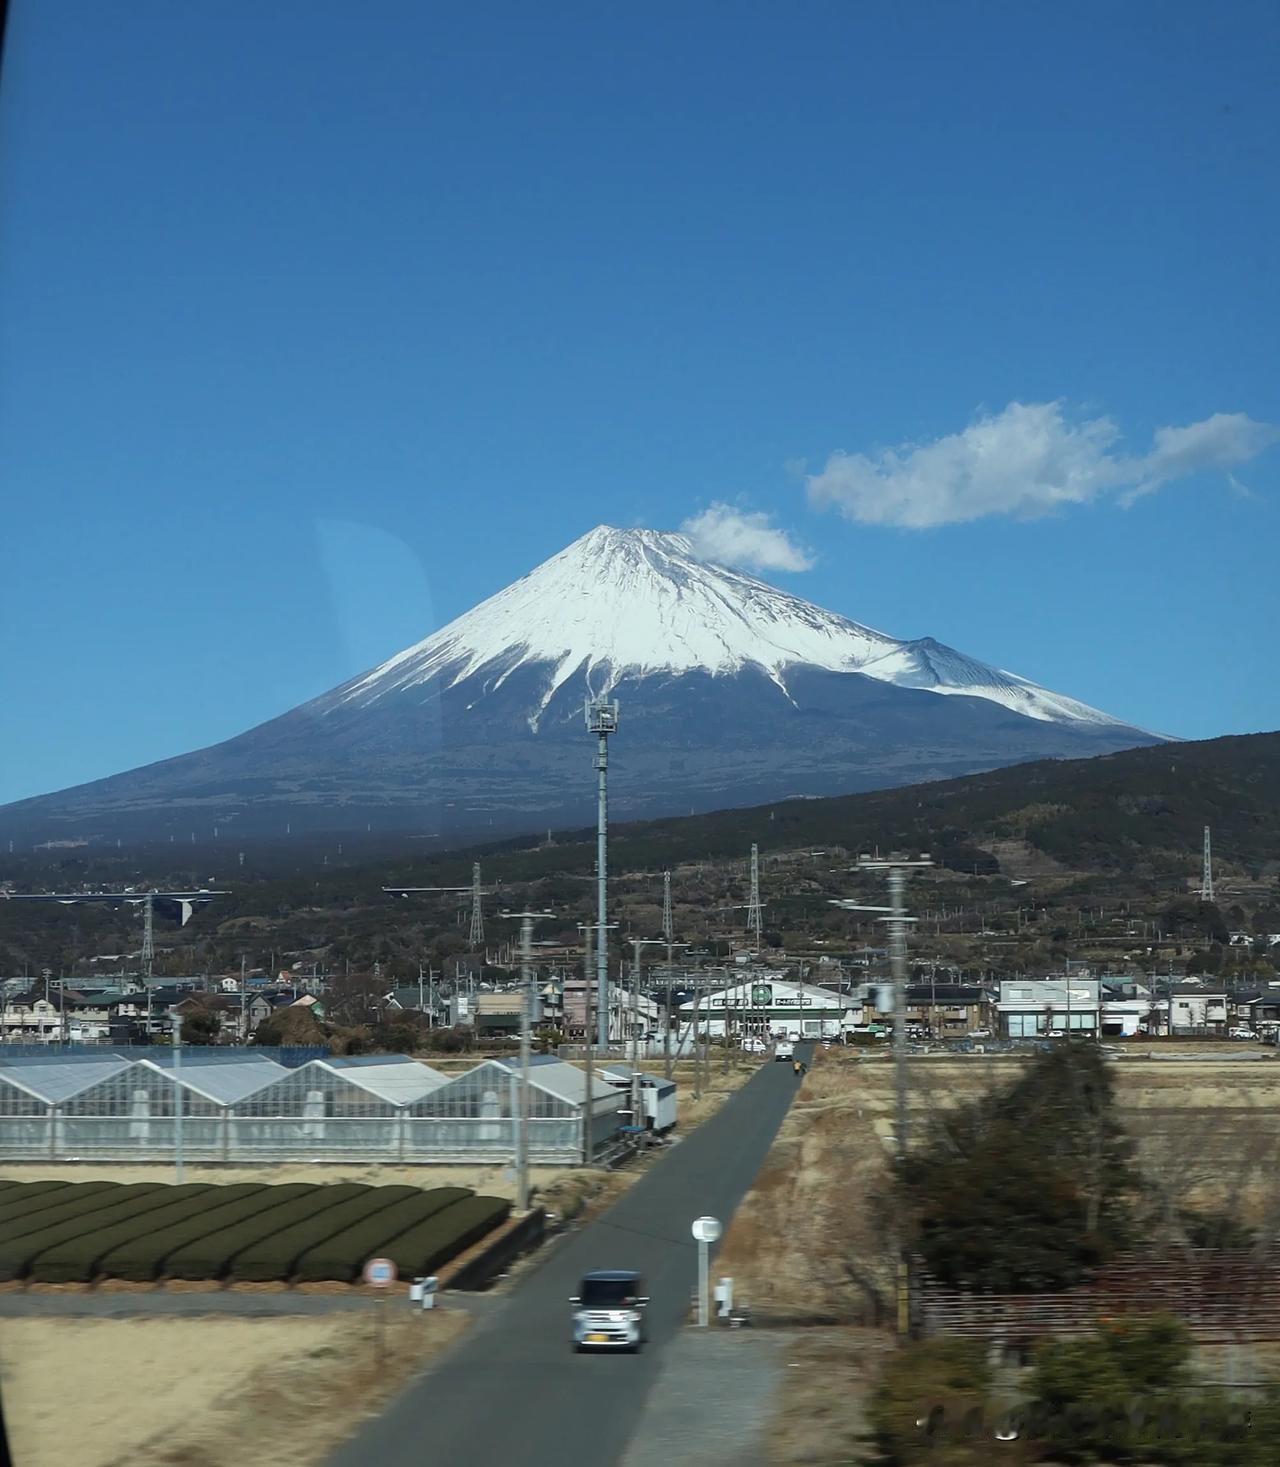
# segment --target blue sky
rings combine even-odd
[[[1071,5],[657,3],[644,6],[391,3],[14,0],[0,96],[0,447],[5,555],[0,587],[0,800],[41,792],[217,741],[318,693],[431,631],[599,522],[676,528],[718,505],[789,537],[760,552],[769,579],[898,636],[928,635],[1145,725],[1195,738],[1280,725],[1276,651],[1280,452],[1267,425],[1278,422],[1277,11],[1272,3]]]

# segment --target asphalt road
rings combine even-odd
[[[697,1246],[689,1233],[692,1220],[707,1213],[728,1222],[760,1167],[799,1084],[789,1064],[768,1063],[710,1119],[673,1148],[600,1219],[553,1245],[546,1259],[520,1280],[500,1306],[479,1320],[465,1338],[330,1459],[330,1467],[414,1467],[504,1460],[525,1467],[613,1467],[622,1459],[662,1365],[663,1352],[685,1321],[697,1273]],[[644,1274],[651,1301],[648,1311],[649,1346],[640,1354],[574,1354],[570,1345],[570,1299],[586,1271],[605,1268],[636,1268]]]

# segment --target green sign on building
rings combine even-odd
[[[773,995],[772,985],[761,983],[752,985],[752,1004],[756,1007],[768,1007],[772,1005]]]

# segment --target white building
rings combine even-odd
[[[1099,980],[1072,978],[1002,981],[1000,985],[1000,999],[997,1006],[1001,1034],[1013,1038],[1097,1033],[1099,1024]]]
[[[755,1034],[766,1038],[773,1035],[800,1038],[838,1037],[862,1021],[862,1001],[856,998],[838,994],[826,988],[789,982],[770,974],[699,995],[678,1007],[681,1032],[696,1023],[697,1033],[717,1037]]]
[[[1133,1037],[1148,1030],[1149,1026],[1159,1018],[1158,1011],[1151,998],[1145,997],[1104,999],[1102,1005],[1102,1033],[1104,1037]]]
[[[1173,1034],[1219,1034],[1224,1033],[1228,1023],[1228,999],[1225,990],[1204,986],[1191,991],[1179,984],[1173,991],[1171,1012],[1169,999],[1163,999],[1158,1005],[1167,1028],[1171,1019]]]

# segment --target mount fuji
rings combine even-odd
[[[465,839],[589,821],[594,813],[593,743],[583,725],[584,698],[607,693],[621,704],[620,727],[611,744],[611,807],[616,817],[633,818],[901,785],[1048,757],[1076,757],[1158,742],[1159,737],[927,638],[905,642],[808,603],[743,572],[701,559],[681,534],[600,526],[423,641],[330,692],[217,746],[0,809],[0,834],[30,838],[153,838],[219,826],[226,834],[375,830]]]

